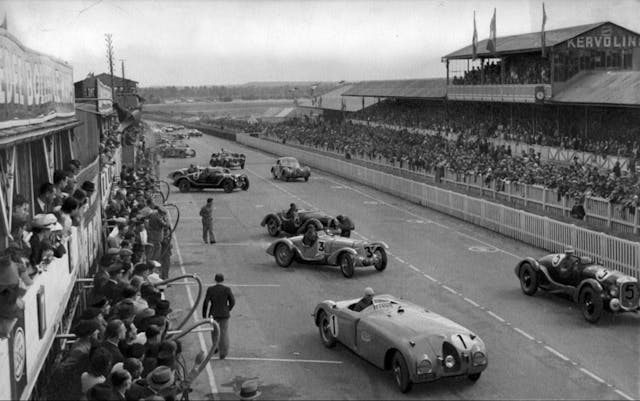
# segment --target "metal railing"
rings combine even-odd
[[[426,183],[391,174],[299,148],[252,137],[248,135],[238,135],[237,139],[239,143],[278,155],[287,155],[297,157],[301,162],[320,169],[381,190],[433,209],[449,214],[551,252],[559,252],[567,245],[572,245],[580,254],[593,257],[607,267],[616,269],[630,275],[640,278],[640,243],[626,240],[541,216],[521,210],[467,195],[433,186]],[[548,189],[530,189],[531,186],[505,184],[506,191],[496,191],[495,184],[491,184],[488,190],[495,196],[510,196],[528,204],[536,202],[550,208],[559,208],[558,200],[551,201]],[[485,191],[487,189],[477,182],[459,182],[456,177],[456,183]],[[450,175],[442,179],[453,180],[454,176]],[[527,195],[532,192],[538,199]],[[560,207],[566,211],[566,204]]]

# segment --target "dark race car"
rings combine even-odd
[[[214,153],[211,155],[210,164],[213,168],[218,166],[231,169],[232,168],[238,168],[243,169],[245,164],[246,158],[247,157],[243,154],[226,152],[222,151],[218,153]]]
[[[310,168],[306,166],[301,166],[296,158],[292,157],[284,157],[277,159],[276,164],[271,169],[272,176],[276,179],[281,179],[287,181],[302,178],[306,181],[308,181],[310,174]]]
[[[159,148],[159,152],[161,157],[168,158],[179,158],[196,157],[196,151],[188,146],[177,146],[169,145],[167,146],[163,146]]]
[[[298,211],[296,218],[287,218],[287,211],[284,210],[276,213],[271,213],[264,217],[260,226],[266,226],[270,235],[276,237],[282,232],[288,235],[299,235],[305,232],[309,224],[315,224],[317,230],[324,230],[332,234],[338,235],[342,233],[340,223],[336,218],[319,211]],[[351,230],[355,228],[351,227]]]
[[[236,189],[248,190],[249,186],[249,181],[247,175],[243,174],[231,174],[229,170],[219,167],[197,167],[177,170],[169,174],[167,177],[173,181],[173,185],[179,188],[181,192],[189,192],[192,188],[201,189],[213,188],[216,189],[222,189],[226,192],[229,193]]]
[[[579,257],[570,252],[558,254],[550,254],[537,260],[529,257],[517,264],[515,268],[515,274],[519,278],[522,291],[527,295],[533,296],[539,288],[546,291],[568,295],[579,305],[586,320],[592,323],[597,322],[605,309],[614,312],[635,311],[639,310],[640,289],[636,278],[615,270],[608,269],[595,262],[589,257]]]
[[[386,249],[389,249],[386,243],[379,241],[373,241],[357,240],[331,235],[323,231],[318,231],[316,240],[310,245],[305,244],[303,235],[287,238],[282,238],[277,240],[269,246],[266,252],[274,257],[277,264],[282,267],[287,267],[294,261],[311,264],[339,266],[342,273],[345,277],[350,278],[354,275],[355,268],[367,266],[372,266],[380,272],[386,269],[388,260]]]

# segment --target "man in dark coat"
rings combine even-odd
[[[126,338],[126,328],[123,322],[117,318],[108,322],[105,334],[105,339],[101,346],[107,350],[112,356],[112,362],[114,363],[123,362],[125,359],[119,347],[119,343]]]
[[[219,345],[220,359],[225,359],[228,353],[229,344],[228,329],[228,323],[230,316],[230,312],[233,308],[235,304],[235,299],[230,288],[222,284],[224,276],[219,273],[215,275],[216,284],[208,288],[204,299],[202,315],[205,319],[210,316],[220,325],[220,336]]]

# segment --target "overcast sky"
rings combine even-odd
[[[446,74],[440,57],[470,44],[473,30],[473,13],[475,9],[479,40],[487,38],[493,7],[497,8],[497,36],[540,31],[542,0],[470,0],[372,1],[368,0],[324,1],[265,1],[75,0],[0,0],[0,11],[7,14],[9,31],[28,47],[60,58],[72,64],[76,81],[90,73],[108,72],[104,34],[112,33],[118,71],[120,75],[120,59],[125,59],[125,74],[143,86],[174,85],[214,85],[243,83],[251,81],[349,81],[440,77]],[[546,0],[547,28],[551,29],[608,20],[640,33],[640,0]]]

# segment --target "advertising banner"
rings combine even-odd
[[[566,49],[630,49],[640,47],[640,36],[635,33],[611,24],[604,24],[602,26],[571,39],[566,42]]]
[[[112,92],[110,87],[102,83],[100,80],[96,79],[97,94],[98,102],[98,111],[102,114],[109,114],[113,112],[112,103],[113,103],[112,98]]]
[[[73,75],[71,66],[64,62],[24,47],[19,41],[4,29],[0,28],[0,129],[43,122],[56,117],[69,117],[75,115]]]

